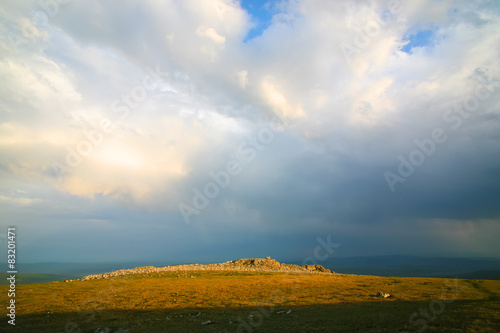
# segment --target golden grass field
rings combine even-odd
[[[18,285],[16,292],[16,327],[9,325],[5,316],[0,331],[33,332],[161,332],[500,332],[500,281],[358,276],[353,275],[219,271],[171,271],[158,273],[130,275],[97,280]],[[7,292],[0,294],[0,304],[8,304]],[[377,290],[392,294],[389,298],[376,297]]]

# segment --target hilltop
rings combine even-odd
[[[146,274],[170,271],[244,271],[267,272],[309,273],[331,273],[331,270],[325,268],[321,265],[307,265],[301,266],[293,264],[286,264],[278,262],[277,260],[267,257],[263,259],[262,258],[240,259],[222,263],[201,265],[197,264],[177,265],[173,266],[157,267],[152,266],[138,267],[131,269],[124,269],[106,273],[88,275],[82,278],[83,281],[97,279],[102,279],[133,274]]]

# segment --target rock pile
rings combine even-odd
[[[380,297],[387,298],[391,297],[391,295],[387,293],[380,291],[378,291],[376,296]]]
[[[321,265],[304,265],[305,269],[309,271],[316,271],[330,273],[332,272],[328,269],[326,269]]]
[[[167,271],[198,271],[215,270],[238,271],[254,271],[277,272],[294,272],[305,273],[328,274],[333,273],[329,270],[320,265],[307,265],[303,266],[281,263],[267,256],[265,259],[258,258],[250,259],[241,259],[230,261],[224,263],[203,265],[195,264],[182,265],[159,267],[149,266],[143,267],[139,267],[132,269],[127,269],[106,273],[85,276],[81,280],[103,279],[107,278],[133,274],[146,274]]]

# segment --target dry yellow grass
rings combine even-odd
[[[277,331],[294,332],[424,332],[500,332],[500,281],[383,277],[281,273],[215,271],[183,271],[124,276],[110,279],[25,285],[18,286],[16,296],[17,312],[16,329],[25,332],[93,332],[100,327],[109,327],[116,331],[120,328],[132,332],[273,332]],[[392,294],[390,298],[385,299],[375,296],[378,290]],[[6,304],[7,296],[4,292],[0,297],[1,304]]]

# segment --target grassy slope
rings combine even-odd
[[[339,275],[322,275],[246,272],[212,271],[166,272],[145,275],[131,275],[105,280],[100,280],[23,285],[18,286],[16,295],[17,315],[16,327],[19,332],[93,332],[99,327],[121,328],[136,332],[358,332],[418,332],[425,328],[427,332],[500,332],[500,281],[375,277]],[[377,290],[390,293],[393,297],[386,299],[375,297]],[[0,304],[7,304],[7,293],[0,293]],[[209,320],[215,324],[201,325]],[[0,329],[6,327],[6,323],[0,323]],[[445,303],[434,300],[449,300]]]

